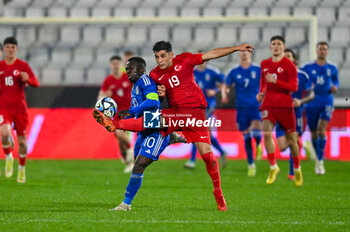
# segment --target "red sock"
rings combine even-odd
[[[19,165],[24,166],[26,162],[26,154],[20,154],[19,157]]]
[[[268,153],[267,156],[270,163],[270,166],[276,165],[276,161],[275,154],[273,153]]]
[[[296,169],[300,168],[300,161],[299,156],[297,157],[292,157],[293,161],[293,165],[294,169]]]
[[[10,144],[9,146],[5,148],[4,146],[3,148],[5,155],[8,155],[12,150]]]
[[[206,165],[207,171],[211,178],[214,186],[214,189],[221,189],[221,182],[220,178],[219,165],[217,160],[211,151],[201,156]]]
[[[113,123],[116,127],[118,129],[130,131],[137,132],[142,131],[144,130],[143,125],[143,116],[137,119],[132,118],[123,120],[121,120],[116,117],[115,118],[113,121]]]

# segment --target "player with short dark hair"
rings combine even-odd
[[[260,159],[262,154],[261,141],[261,114],[259,110],[260,105],[256,98],[259,91],[260,79],[260,65],[251,62],[251,54],[245,51],[243,52],[239,52],[240,60],[240,64],[235,67],[230,71],[225,80],[226,84],[222,92],[222,99],[223,103],[228,103],[228,98],[229,86],[234,85],[236,94],[236,120],[238,128],[243,134],[244,142],[244,146],[246,151],[248,164],[248,176],[252,177],[256,175],[256,168],[253,157],[252,136],[255,140],[256,146],[256,158]]]
[[[298,90],[292,93],[293,102],[296,120],[296,130],[298,134],[299,154],[302,146],[301,137],[303,132],[304,124],[303,118],[304,104],[313,100],[315,96],[314,93],[309,76],[302,70],[298,69]],[[276,123],[276,134],[278,146],[281,151],[287,150],[288,146],[284,130],[279,123]],[[291,60],[296,66],[298,62],[297,57],[293,50],[289,49],[285,49],[284,52],[286,57]],[[289,173],[288,178],[292,180],[294,179],[294,175],[293,162],[292,156],[290,154],[289,165]]]
[[[189,119],[195,119],[202,122],[206,120],[205,111],[207,104],[202,91],[195,82],[193,75],[194,66],[209,60],[222,57],[237,51],[246,51],[253,52],[254,47],[248,44],[213,49],[202,54],[181,53],[175,57],[172,51],[170,42],[160,41],[153,46],[153,49],[158,66],[150,72],[150,76],[158,86],[158,94],[163,97],[166,96],[170,107],[169,109],[163,109],[162,114],[167,124],[166,133],[169,134],[176,130],[181,130],[188,142],[193,142],[196,146],[200,154],[206,165],[207,170],[212,180],[214,187],[214,195],[217,205],[219,211],[227,211],[227,205],[222,193],[220,175],[218,162],[212,152],[210,138],[209,127],[201,127],[197,124],[193,127],[174,125],[169,125],[170,119],[177,121]],[[116,128],[121,129],[135,131],[143,131],[143,118],[121,121],[108,119],[94,114],[95,119],[109,131],[115,130]]]
[[[307,104],[306,111],[307,122],[311,131],[312,143],[317,155],[315,170],[316,174],[321,175],[325,174],[324,161],[324,152],[327,140],[326,131],[327,126],[331,118],[334,109],[333,94],[336,93],[339,86],[338,73],[336,65],[328,61],[327,58],[329,46],[327,42],[319,42],[316,49],[317,57],[315,61],[305,64],[301,69],[308,74],[314,87],[315,95],[315,99]]]
[[[261,76],[260,89],[256,99],[260,102],[262,102],[260,108],[262,115],[263,123],[262,121],[265,146],[270,164],[270,171],[266,183],[270,184],[274,183],[280,170],[276,162],[275,151],[275,144],[272,137],[272,131],[276,123],[278,122],[286,133],[287,142],[290,148],[293,159],[293,163],[295,176],[294,181],[297,187],[303,185],[303,179],[300,165],[299,152],[297,141],[296,122],[292,98],[290,93],[297,91],[298,85],[297,69],[295,65],[292,61],[285,57],[284,52],[285,49],[284,38],[280,36],[273,36],[270,41],[270,48],[272,55],[272,57],[261,62]]]
[[[18,183],[26,183],[25,167],[27,151],[26,135],[28,124],[28,120],[27,103],[25,97],[24,89],[28,85],[35,87],[39,87],[39,82],[29,65],[25,62],[17,58],[16,56],[18,49],[18,43],[15,37],[7,37],[3,43],[4,47],[3,48],[5,56],[4,60],[0,61],[0,127],[2,144],[6,157],[5,172],[5,176],[9,178],[13,175],[13,159],[11,143],[11,124],[14,123],[14,128],[17,133],[17,139],[19,147],[18,151],[19,155],[19,162],[17,180]]]
[[[121,56],[115,55],[110,58],[110,65],[111,74],[106,77],[102,85],[98,95],[98,99],[105,97],[111,97],[114,101],[118,103],[118,110],[129,109],[131,102],[131,92],[132,86],[129,81],[126,73],[121,71],[121,69],[123,66],[123,62]],[[124,173],[130,173],[133,168],[133,153],[132,148],[130,142],[131,139],[130,132],[126,132],[121,130],[116,130],[115,135],[118,141],[119,146],[121,155],[121,159],[125,166]]]

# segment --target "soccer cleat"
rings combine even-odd
[[[287,178],[289,180],[294,180],[295,177],[293,176],[295,175],[289,174]]]
[[[216,201],[217,202],[217,206],[219,211],[227,211],[227,205],[222,193],[222,190],[220,189],[214,189],[213,193]]]
[[[259,146],[256,147],[256,160],[261,160],[262,158],[262,153],[263,155],[262,151],[262,147],[260,143]]]
[[[225,168],[227,165],[227,161],[226,156],[227,158],[227,154],[225,151],[223,155],[221,155],[220,160],[220,168]]]
[[[304,147],[305,154],[307,158],[308,159],[313,160],[317,160],[316,155],[316,153],[310,141],[305,141],[304,145],[303,143],[303,149]]]
[[[97,122],[101,124],[104,127],[110,132],[114,132],[116,129],[116,128],[113,123],[112,119],[107,117],[102,114],[104,113],[102,113],[95,109],[94,111],[93,109],[93,116]]]
[[[248,165],[248,174],[246,174],[250,177],[254,177],[256,174],[256,169],[255,164],[250,164],[252,165]]]
[[[303,182],[303,178],[301,168],[297,169],[294,169],[294,178],[295,176],[294,181],[295,185],[299,187],[302,186]]]
[[[24,183],[26,182],[25,167],[26,166],[19,166],[18,169],[17,182],[20,183]]]
[[[13,173],[13,165],[14,161],[13,157],[9,158],[6,158],[5,169],[5,177],[9,178],[12,177]]]
[[[186,141],[185,137],[182,136],[175,132],[173,132],[170,134],[170,138],[169,145],[179,143],[187,143],[187,139]]]
[[[324,162],[325,161],[321,160],[322,161],[316,160],[315,169],[315,173],[318,175],[324,175],[325,173]]]
[[[280,169],[276,164],[276,168],[272,169],[271,167],[270,169],[268,177],[266,181],[267,184],[273,184],[275,181],[280,170]]]
[[[110,209],[110,211],[127,211],[131,210],[131,205],[128,205],[123,202],[122,203],[117,206],[117,207]]]
[[[134,163],[130,163],[126,165],[123,172],[126,173],[131,173],[133,169],[134,165]]]
[[[184,167],[190,169],[194,169],[196,165],[195,161],[188,160],[185,164]]]

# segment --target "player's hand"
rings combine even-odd
[[[209,90],[206,90],[206,94],[208,97],[212,97],[216,95],[216,90],[211,89],[207,89]]]
[[[248,51],[250,53],[254,53],[255,47],[249,44],[245,43],[241,44],[237,46],[239,51]]]
[[[158,85],[157,88],[157,90],[159,97],[165,97],[166,89],[164,85]]]
[[[263,99],[265,94],[262,92],[261,92],[257,94],[256,97],[257,101],[260,103]]]
[[[119,111],[118,116],[119,119],[125,119],[127,117],[131,116],[131,115],[128,109],[123,110]]]
[[[333,85],[332,85],[330,89],[331,94],[332,93],[336,93],[337,91],[337,87]]]
[[[221,100],[223,104],[227,104],[229,102],[229,98],[226,96],[221,98],[223,99]]]
[[[293,103],[294,107],[298,107],[301,106],[301,101],[299,99],[295,98],[293,98]]]
[[[276,83],[276,79],[271,73],[267,73],[265,76],[266,81],[269,83]]]
[[[28,73],[24,72],[21,72],[20,74],[23,82],[27,82],[29,80],[29,76]]]

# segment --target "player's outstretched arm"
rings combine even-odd
[[[255,49],[252,45],[244,43],[236,46],[228,47],[216,48],[204,53],[203,52],[202,59],[203,61],[207,61],[213,59],[215,59],[228,55],[237,51],[248,51],[252,54]]]

